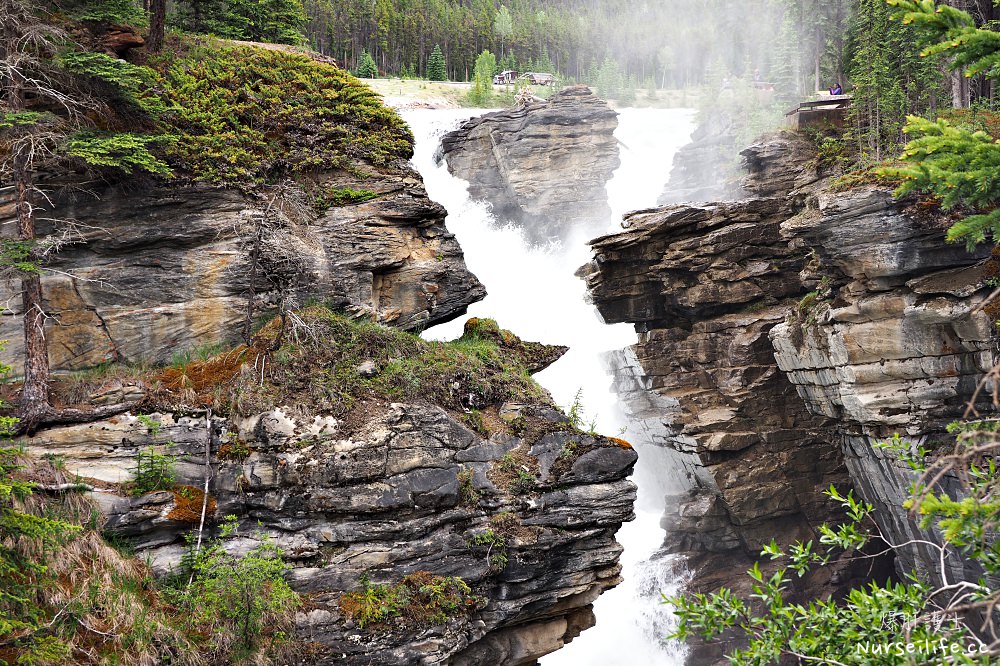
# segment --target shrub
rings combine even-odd
[[[378,95],[347,72],[298,54],[241,46],[225,46],[208,38],[188,38],[177,52],[167,52],[149,61],[170,112],[163,116],[162,134],[171,138],[160,150],[176,172],[198,181],[243,186],[272,181],[281,176],[349,166],[356,159],[378,166],[412,156],[413,135],[397,113],[384,105]]]
[[[189,586],[170,594],[191,626],[213,626],[215,651],[224,653],[235,646],[238,653],[250,653],[263,650],[286,641],[294,623],[294,613],[300,604],[299,596],[289,586],[284,577],[289,568],[282,558],[284,552],[266,535],[256,534],[259,544],[240,557],[227,553],[223,540],[237,533],[236,518],[230,515],[223,525],[220,538],[209,540],[197,551],[191,542],[183,564],[193,577]]]
[[[375,399],[398,401],[419,400],[436,404],[459,414],[514,400],[520,402],[543,401],[547,398],[531,378],[518,350],[471,332],[452,342],[426,341],[415,335],[368,321],[352,319],[321,307],[313,307],[297,313],[309,335],[285,347],[285,355],[273,358],[263,384],[249,376],[237,376],[229,409],[243,413],[258,411],[270,405],[292,401],[337,415],[348,413],[360,401]],[[356,367],[366,360],[372,360],[380,371],[370,378],[359,374]],[[266,326],[261,335],[267,335],[270,329]]]

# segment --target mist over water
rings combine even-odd
[[[637,342],[631,324],[606,325],[586,299],[585,283],[573,273],[591,258],[586,237],[570,237],[543,247],[527,245],[518,228],[498,226],[485,203],[470,201],[467,183],[449,174],[444,164],[434,164],[433,156],[442,135],[483,110],[410,110],[402,113],[417,137],[413,163],[423,177],[429,196],[448,209],[447,227],[461,243],[468,267],[486,286],[489,296],[469,308],[469,316],[490,317],[525,340],[569,345],[568,354],[535,377],[562,407],[569,406],[579,392],[587,424],[592,422],[598,432],[615,436],[627,425],[605,363],[605,354]],[[621,558],[623,582],[595,601],[596,626],[584,632],[565,648],[542,659],[544,666],[634,665],[675,666],[682,663],[682,648],[661,639],[672,622],[669,612],[659,602],[661,592],[672,593],[684,571],[673,561],[648,559],[662,543],[665,535],[659,525],[663,499],[650,483],[639,485],[635,521],[625,524],[616,536],[625,549]],[[668,176],[675,151],[688,142],[694,127],[694,111],[673,109],[621,109],[616,136],[620,143],[621,165],[607,187],[612,214],[606,233],[619,230],[621,217],[627,211],[653,206]],[[454,339],[462,334],[464,318],[428,329],[423,336],[430,339]],[[640,453],[635,479],[656,475],[656,470],[644,470],[643,442],[635,433],[623,432]]]

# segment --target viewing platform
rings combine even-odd
[[[802,129],[810,127],[826,128],[843,126],[847,116],[847,111],[850,107],[854,95],[849,94],[833,95],[826,93],[821,93],[818,99],[803,102],[796,108],[785,114],[789,125],[796,129]]]

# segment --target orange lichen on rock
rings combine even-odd
[[[177,485],[172,490],[174,498],[174,508],[167,514],[167,518],[178,522],[199,523],[201,519],[203,502],[205,496],[203,491],[195,486],[185,485]],[[215,513],[217,506],[217,501],[209,494],[205,508],[205,516],[211,516]]]
[[[615,437],[607,437],[607,439],[622,448],[627,449],[632,449],[633,447],[628,441]]]

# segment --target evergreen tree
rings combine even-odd
[[[941,198],[943,205],[950,208],[962,204],[986,211],[963,219],[948,229],[947,238],[952,241],[964,241],[971,247],[992,237],[994,242],[1000,240],[1000,186],[1000,145],[995,138],[980,130],[955,126],[943,120],[934,122],[914,117],[909,119],[905,132],[914,138],[905,146],[902,159],[907,165],[900,168],[884,168],[882,173],[904,179],[898,194],[917,190],[928,191]],[[936,5],[928,0],[887,0],[900,10],[904,24],[913,24],[931,36],[936,43],[925,50],[926,56],[945,55],[952,57],[951,67],[965,70],[965,76],[985,75],[993,79],[1000,78],[1000,33],[979,29],[969,14],[946,5]]]
[[[177,0],[172,18],[173,23],[183,30],[200,33],[210,33],[222,36],[228,35],[232,30],[233,17],[229,13],[228,6],[226,0]]]
[[[852,111],[861,153],[877,160],[897,153],[904,140],[902,131],[908,114],[919,113],[935,106],[937,98],[942,92],[942,78],[936,59],[921,58],[920,54],[924,43],[920,36],[892,19],[892,10],[884,0],[860,0],[856,19],[850,35],[851,58],[849,65],[850,79],[855,87]]]
[[[378,70],[375,61],[367,50],[363,50],[358,62],[358,65],[356,71],[356,76],[359,78],[376,78],[378,75]]]
[[[74,234],[71,220],[50,220],[58,229],[50,238],[40,237],[37,223],[51,200],[38,183],[40,172],[50,176],[82,162],[90,167],[119,169],[130,173],[137,170],[166,175],[170,169],[149,153],[146,145],[155,139],[134,134],[100,132],[97,123],[106,124],[115,113],[112,105],[120,103],[132,113],[148,115],[155,110],[141,98],[146,84],[141,68],[103,54],[72,51],[69,36],[39,20],[26,0],[0,0],[0,14],[5,18],[0,29],[0,75],[9,81],[0,100],[0,182],[13,184],[16,237],[0,239],[0,275],[21,282],[21,307],[24,329],[24,377],[21,391],[19,428],[32,432],[40,425],[57,417],[68,423],[71,410],[56,410],[49,398],[49,364],[45,325],[48,318],[41,280],[46,258],[60,246],[60,234]],[[97,417],[102,409],[113,412],[111,406],[90,412],[74,414],[76,420]],[[51,55],[64,48],[58,63]]]
[[[181,0],[178,18],[182,25],[190,24],[192,29],[199,29],[212,32],[226,38],[271,43],[298,44],[303,41],[302,30],[307,20],[301,0],[225,0],[226,5],[224,9],[215,0]]]
[[[436,44],[427,62],[427,78],[432,81],[443,81],[447,80],[446,62],[440,46]]]

